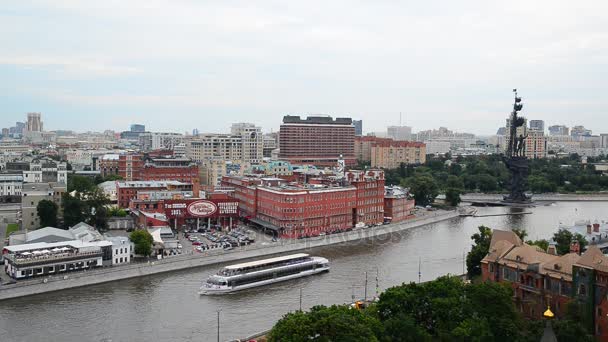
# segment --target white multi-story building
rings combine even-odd
[[[67,184],[67,167],[66,163],[60,162],[45,162],[37,161],[30,163],[29,170],[23,170],[23,178],[25,183],[34,183],[53,182],[63,184]]]
[[[134,252],[134,247],[130,240],[126,237],[106,237],[106,240],[112,242],[112,265],[117,265],[126,264],[130,263],[131,256]]]
[[[264,138],[260,127],[258,127],[251,123],[236,123],[231,125],[231,133],[232,135],[241,137],[242,152],[242,156],[241,160],[248,163],[256,164],[261,162],[263,158]]]
[[[21,196],[23,187],[23,176],[16,174],[0,174],[0,196]]]
[[[429,154],[445,154],[451,151],[451,143],[448,141],[441,141],[429,140],[424,142],[426,146],[426,153]]]
[[[388,138],[392,138],[394,140],[404,141],[408,141],[412,140],[412,127],[406,126],[390,126],[388,127],[387,128],[387,136]]]
[[[219,158],[228,161],[241,164],[257,164],[262,162],[264,154],[264,137],[261,131],[261,128],[249,123],[238,123],[232,125],[231,134],[201,134],[188,140],[186,147],[186,156],[197,162],[202,162],[206,160]]]
[[[149,151],[162,149],[169,150],[174,150],[177,145],[184,143],[184,136],[178,133],[156,132],[144,132],[139,135],[139,142],[140,148],[144,151]]]

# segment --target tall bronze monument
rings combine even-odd
[[[522,110],[523,106],[521,97],[518,97],[516,89],[513,89],[514,95],[514,101],[513,110],[510,117],[510,129],[507,143],[508,143],[506,153],[502,158],[504,162],[511,174],[510,190],[510,194],[504,197],[503,202],[507,204],[521,204],[523,205],[531,203],[531,197],[525,194],[527,187],[527,180],[529,168],[528,158],[525,155],[525,145],[527,136],[523,136],[523,134],[518,134],[518,128],[525,125],[525,117],[518,116],[518,112]]]

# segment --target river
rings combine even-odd
[[[559,202],[528,209],[494,208],[480,208],[478,214],[485,215],[498,214],[521,210],[534,212],[530,215],[457,218],[405,231],[376,244],[362,243],[321,248],[308,252],[331,259],[332,270],[328,273],[225,296],[199,296],[197,292],[202,280],[219,269],[220,265],[33,296],[0,302],[0,339],[5,342],[66,341],[217,341],[217,311],[220,310],[221,340],[239,338],[268,329],[286,313],[299,309],[299,293],[302,288],[304,309],[320,304],[334,304],[349,302],[354,292],[357,299],[364,296],[365,272],[368,272],[368,296],[375,294],[377,273],[381,290],[404,282],[417,281],[420,261],[422,282],[446,274],[461,274],[463,270],[463,254],[471,245],[470,237],[481,224],[500,229],[525,228],[531,239],[548,238],[556,231],[559,224],[572,224],[579,219],[608,220],[608,202]]]

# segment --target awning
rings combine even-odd
[[[261,226],[272,230],[278,232],[281,228],[266,221],[255,218],[251,218],[250,221],[257,224]]]

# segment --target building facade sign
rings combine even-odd
[[[201,201],[196,201],[189,204],[187,208],[188,213],[194,217],[207,217],[211,216],[216,213],[218,209],[217,205],[212,202],[204,200],[199,200]]]

